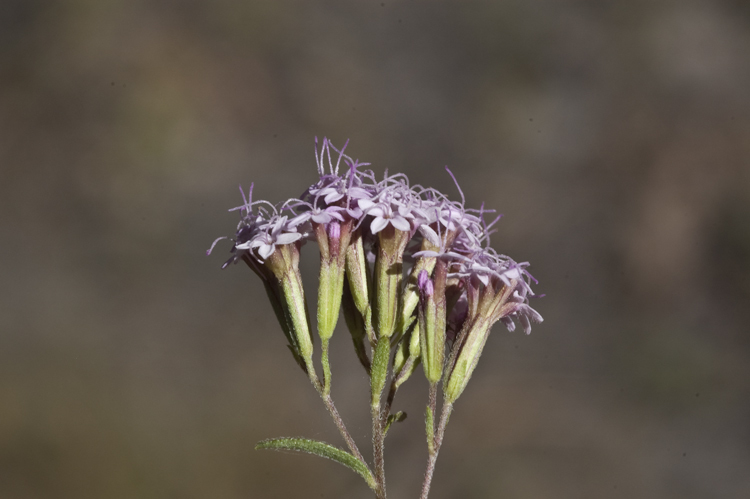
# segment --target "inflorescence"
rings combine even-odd
[[[239,211],[241,218],[232,240],[231,257],[222,267],[243,261],[261,278],[296,361],[326,397],[331,383],[326,350],[342,308],[358,357],[372,379],[373,407],[379,406],[391,356],[391,390],[382,423],[389,426],[394,417],[389,414],[394,392],[421,362],[433,392],[442,380],[444,404],[452,405],[465,388],[479,358],[492,325],[500,321],[512,332],[518,323],[528,335],[532,322],[542,322],[542,316],[529,305],[534,279],[527,270],[528,265],[496,252],[490,245],[490,236],[500,216],[490,219],[495,210],[466,208],[464,195],[449,169],[462,201],[452,200],[436,189],[411,184],[405,174],[386,175],[380,180],[362,163],[345,154],[346,145],[339,150],[324,138],[319,145],[317,138],[315,151],[319,180],[300,195],[278,204],[253,199],[253,185],[243,197],[243,204],[229,211]],[[307,241],[315,241],[320,249],[321,263],[318,291],[317,329],[323,348],[324,381],[319,382],[312,362],[313,342],[299,266],[299,251]],[[380,488],[380,478],[376,468],[375,485]]]

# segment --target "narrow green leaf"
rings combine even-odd
[[[349,468],[362,476],[373,491],[376,487],[375,481],[368,467],[351,454],[345,451],[326,443],[309,439],[299,438],[282,437],[278,438],[264,440],[258,443],[255,448],[257,450],[265,449],[278,450],[290,450],[303,452],[315,455],[335,461]]]

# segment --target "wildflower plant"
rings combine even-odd
[[[278,438],[261,441],[255,448],[302,451],[335,460],[361,475],[379,499],[386,498],[384,440],[392,424],[407,417],[402,411],[393,412],[396,393],[421,365],[429,385],[425,418],[428,459],[420,498],[427,499],[437,457],[453,407],[467,386],[483,350],[492,326],[499,321],[512,332],[518,322],[528,335],[532,322],[542,322],[542,317],[528,304],[534,279],[527,271],[528,263],[518,263],[490,248],[490,236],[499,216],[487,223],[494,210],[466,208],[464,195],[456,182],[461,201],[451,200],[437,190],[411,184],[404,174],[386,175],[380,180],[362,163],[345,154],[346,145],[339,150],[324,138],[319,145],[317,137],[315,151],[319,180],[298,196],[277,204],[253,199],[253,184],[243,198],[243,204],[229,211],[238,211],[241,218],[233,238],[232,255],[223,266],[244,262],[261,280],[294,359],[316,389],[348,447],[347,451],[322,442],[301,438]],[[331,397],[332,372],[327,352],[342,311],[357,356],[370,380],[373,457],[371,466],[363,456],[339,414]],[[320,345],[321,380],[314,364],[315,342],[299,265],[300,249],[308,242],[316,242],[320,253],[316,329]],[[438,415],[438,392],[442,386],[441,409]]]

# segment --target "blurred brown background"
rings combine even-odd
[[[475,376],[449,425],[431,498],[750,498],[750,4],[742,0],[685,0],[433,2],[419,1],[3,1],[0,5],[0,491],[2,499],[371,497],[359,477],[332,463],[312,457],[253,451],[255,441],[272,436],[301,435],[342,444],[319,399],[290,357],[257,278],[240,265],[220,272],[229,244],[207,258],[204,252],[215,237],[233,232],[238,216],[225,210],[241,202],[237,186],[256,181],[256,197],[277,201],[298,194],[316,179],[312,137],[326,135],[356,157],[457,195],[443,165],[453,168],[472,207],[484,202],[505,214],[493,246],[521,261],[529,260],[544,297],[535,304],[546,320],[528,337],[496,327]],[[417,497],[426,455],[422,418],[427,386],[420,371],[396,401],[411,417],[390,432],[386,453],[391,497]],[[334,395],[359,444],[369,455],[367,385],[344,330],[334,338]],[[308,245],[304,265],[308,280],[315,279],[317,251]]]

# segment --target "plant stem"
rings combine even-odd
[[[369,469],[369,466],[359,450],[354,440],[348,431],[329,393],[314,372],[314,368],[311,364],[307,369],[311,369],[309,376],[311,381],[321,397],[327,409],[351,453]]]
[[[379,489],[375,491],[378,499],[386,499],[384,461],[384,427],[382,413],[380,409],[380,403],[372,406],[373,442],[373,456],[375,471],[375,479]]]
[[[385,405],[382,412],[385,419],[387,422],[387,419],[390,415],[392,404],[397,390],[396,383],[395,385],[396,380],[394,379],[391,383]]]
[[[358,448],[354,440],[349,433],[330,396],[327,394],[323,396],[323,400],[331,416],[350,450],[355,457],[364,464],[368,465]]]
[[[434,420],[436,416],[437,398],[437,383],[431,383],[429,390],[429,404],[428,408],[430,416],[426,423],[429,427],[425,429],[428,436],[428,450],[431,455],[434,451],[435,447],[435,433]]]
[[[384,462],[385,419],[381,410],[381,398],[387,379],[390,351],[390,341],[388,337],[381,336],[373,353],[370,384],[371,384],[371,410],[373,434],[373,457],[375,476],[379,489],[376,493],[379,499],[386,497]]]
[[[329,340],[325,338],[322,342],[322,347],[321,362],[323,369],[323,390],[325,395],[328,396],[330,395],[331,383],[331,374],[329,358]]]
[[[436,433],[435,431],[433,450],[429,453],[428,462],[421,494],[420,499],[427,499],[429,492],[432,479],[439,450],[441,446],[446,426],[453,408],[452,404],[444,402],[440,420]]]

